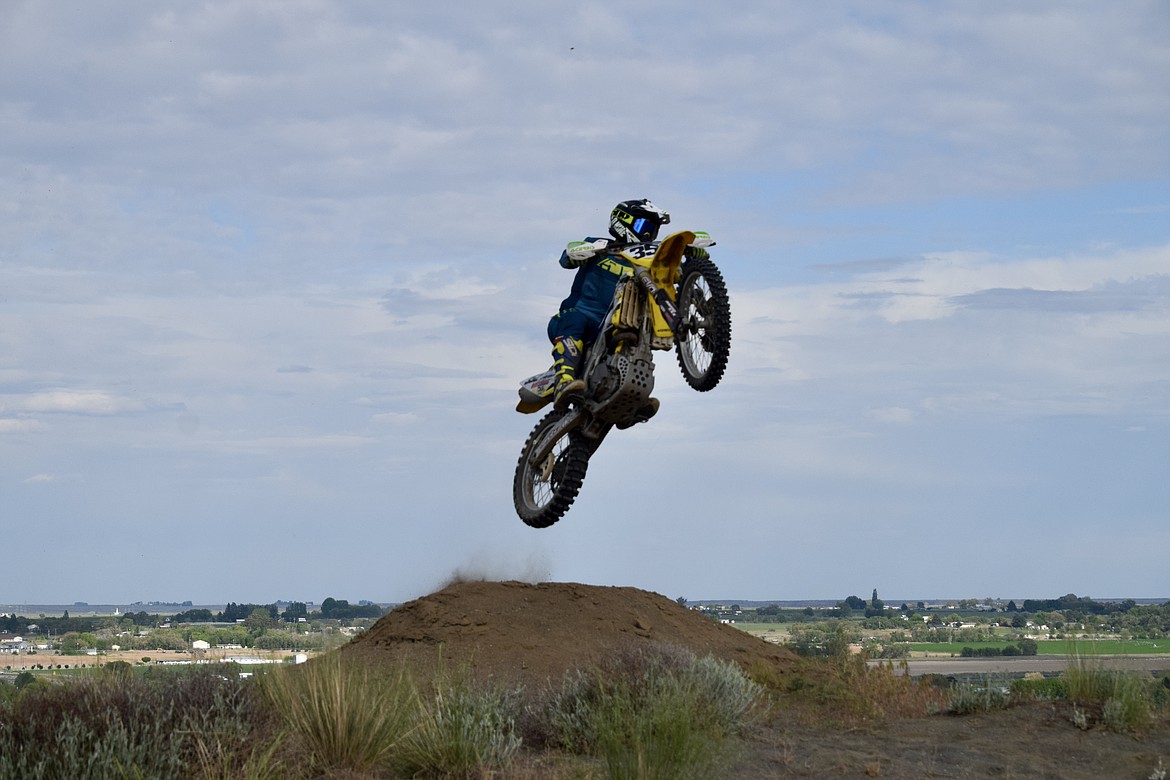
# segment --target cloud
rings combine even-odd
[[[784,402],[805,404],[829,417],[840,417],[848,408],[868,408],[870,420],[909,423],[919,419],[907,409],[959,419],[966,415],[1155,415],[1166,397],[1164,361],[1170,358],[1170,277],[1150,271],[1170,267],[1170,245],[1056,258],[1040,258],[1006,262],[992,255],[955,253],[908,260],[900,266],[871,270],[863,265],[853,275],[801,286],[740,292],[734,298],[734,315],[751,324],[736,330],[734,356],[747,355],[748,367],[734,379],[762,392],[779,385]],[[858,382],[868,400],[861,404],[839,382]],[[1058,289],[1042,290],[1000,286],[1005,283],[1046,283]]]
[[[206,435],[197,441],[193,441],[186,446],[193,449],[230,453],[256,455],[286,453],[299,450],[327,451],[348,450],[355,449],[374,444],[376,440],[368,436],[330,433],[324,433],[319,435],[296,435],[243,438],[216,437],[210,434]]]
[[[377,423],[396,426],[407,425],[417,421],[417,415],[410,413],[383,412],[374,415],[370,418]]]
[[[900,407],[876,408],[869,411],[872,417],[881,422],[896,424],[905,424],[913,421],[917,414],[912,410]]]
[[[83,415],[113,415],[144,412],[148,407],[143,402],[103,391],[90,390],[61,389],[20,395],[14,394],[0,395],[0,411],[8,412],[78,414]]]
[[[952,298],[956,304],[969,308],[986,309],[1046,310],[1052,312],[1081,313],[1107,311],[1134,310],[1138,307],[1129,296],[1109,297],[1083,291],[1061,291],[995,288]]]
[[[37,420],[16,418],[0,418],[0,434],[11,433],[20,433],[37,431],[43,429],[43,424]]]

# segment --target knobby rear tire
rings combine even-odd
[[[722,275],[715,263],[708,258],[687,260],[681,267],[678,299],[680,323],[677,328],[675,343],[678,362],[686,381],[693,389],[703,392],[713,389],[720,381],[726,368],[730,350],[731,330],[730,302]]]
[[[543,417],[534,428],[524,445],[515,472],[513,488],[514,505],[518,515],[526,525],[536,528],[546,528],[558,521],[573,503],[584,480],[591,451],[587,441],[573,430],[565,434],[557,441],[548,457],[542,463],[534,465],[529,463],[530,454],[549,427],[560,421],[567,412],[553,410]]]

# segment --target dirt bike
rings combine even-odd
[[[622,256],[635,270],[619,282],[601,329],[583,356],[578,376],[587,385],[582,398],[563,410],[553,409],[538,422],[526,440],[515,471],[513,493],[515,509],[524,524],[542,529],[556,523],[572,505],[583,483],[589,460],[612,428],[624,429],[649,419],[658,411],[658,401],[650,396],[654,386],[653,351],[675,349],[679,366],[687,384],[699,392],[712,390],[722,378],[729,357],[731,325],[729,297],[721,273],[705,249],[715,244],[706,233],[681,231],[660,241],[611,247],[576,242],[567,250],[583,259],[598,253]],[[530,414],[550,402],[556,377],[552,369],[522,381],[517,410]],[[686,253],[688,246],[704,251]]]

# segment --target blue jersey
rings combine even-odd
[[[612,300],[617,283],[624,277],[634,272],[632,264],[623,257],[599,254],[582,261],[571,260],[566,252],[562,252],[559,262],[563,268],[578,268],[568,297],[563,300],[560,307],[562,312],[573,308],[589,319],[598,322],[602,319]],[[601,240],[589,237],[584,240],[590,243]],[[612,245],[617,243],[606,239]]]

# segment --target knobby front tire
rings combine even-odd
[[[730,302],[722,275],[715,263],[708,258],[687,260],[681,267],[678,299],[679,311],[679,323],[676,328],[675,344],[678,362],[687,383],[696,391],[709,391],[718,384],[726,368],[730,350],[731,330]]]
[[[539,421],[527,439],[519,459],[514,478],[513,493],[515,510],[525,524],[535,528],[546,528],[559,520],[573,503],[584,480],[591,450],[587,443],[574,430],[564,434],[555,444],[549,455],[539,464],[530,464],[530,453],[550,427],[560,421],[567,412],[552,410]]]

